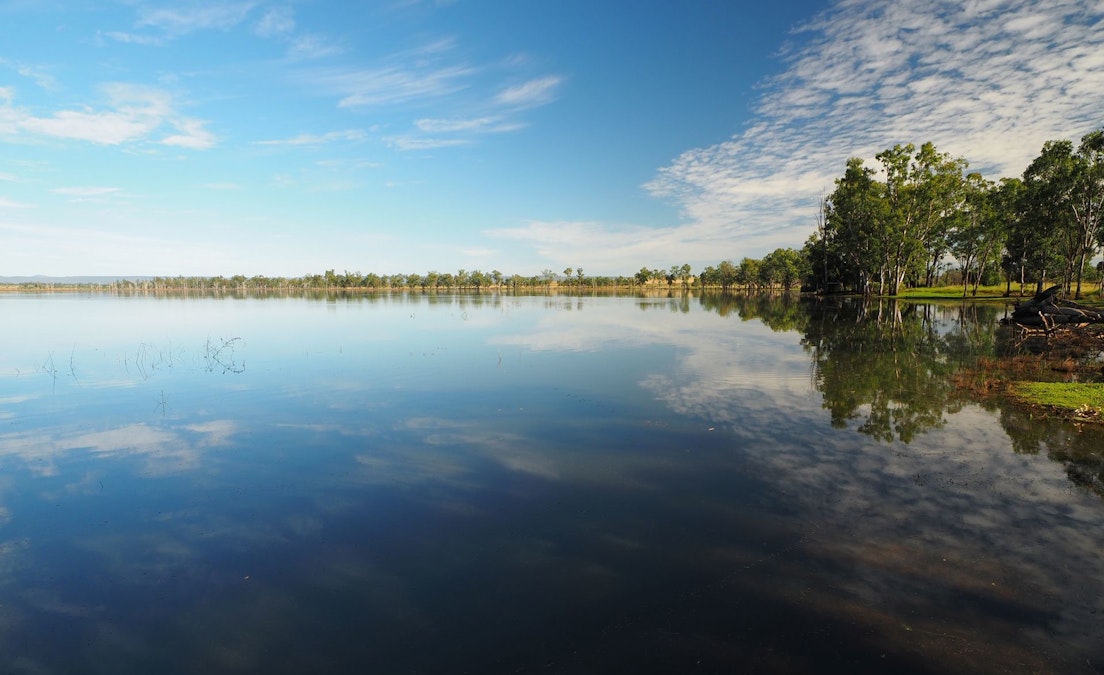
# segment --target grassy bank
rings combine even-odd
[[[1058,414],[1082,421],[1101,421],[1104,414],[1104,383],[1020,381],[1011,385],[1011,393],[1020,400],[1033,405],[1052,409]]]
[[[980,286],[975,297],[972,288],[963,297],[963,288],[959,286],[924,287],[912,288],[902,290],[897,297],[907,299],[958,300],[1006,300],[1010,298],[1016,300],[1033,296],[1035,292],[1034,285],[1025,287],[1021,296],[1019,285],[1013,284],[1010,297],[1005,295],[1008,289],[1006,285]],[[1087,304],[1099,304],[1104,303],[1100,293],[1100,285],[1096,283],[1082,283],[1082,299],[1078,301]]]

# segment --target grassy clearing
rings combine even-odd
[[[923,287],[903,289],[897,297],[903,298],[926,299],[963,299],[963,290],[961,286],[941,286],[932,288]],[[1004,299],[1006,288],[1003,284],[995,286],[982,286],[978,288],[978,293],[976,297],[972,295],[972,288],[968,292],[965,299]],[[1018,297],[1018,286],[1013,288],[1012,297]],[[1025,289],[1025,293],[1030,297],[1030,293]]]
[[[909,299],[936,299],[999,300],[1008,299],[1005,295],[1007,288],[1004,284],[989,286],[979,286],[977,296],[972,295],[972,286],[964,299],[962,286],[958,285],[953,286],[925,287],[902,289],[897,297]],[[1099,283],[1082,283],[1082,302],[1086,304],[1099,304],[1101,300]],[[1019,284],[1013,284],[1011,291],[1011,299],[1029,298],[1034,295],[1035,285],[1026,286],[1021,297]]]
[[[1070,383],[1021,381],[1015,383],[1011,389],[1012,393],[1023,400],[1033,404],[1053,407],[1076,411],[1088,408],[1095,410],[1097,414],[1104,412],[1104,383]]]

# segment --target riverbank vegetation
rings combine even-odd
[[[1003,281],[1006,295],[1011,295],[1013,286],[1039,293],[1051,279],[1080,299],[1086,280],[1099,280],[1103,267],[1091,261],[1104,243],[1104,129],[1086,134],[1076,148],[1070,140],[1048,141],[1021,176],[989,180],[976,172],[967,172],[969,161],[938,151],[932,143],[897,145],[876,155],[877,167],[868,167],[862,158],[849,158],[844,172],[822,204],[817,232],[807,241],[802,253],[810,270],[809,285],[821,291],[846,291],[896,296],[904,288],[932,287],[956,276],[963,295]]]

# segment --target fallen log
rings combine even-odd
[[[1060,325],[1079,325],[1104,322],[1104,313],[1097,309],[1059,298],[1062,286],[1052,286],[1025,302],[1017,304],[1010,316],[1005,318],[1002,322],[1030,328],[1041,328],[1048,331]]]

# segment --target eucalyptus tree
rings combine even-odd
[[[1023,247],[1024,267],[1036,282],[1036,292],[1041,291],[1047,276],[1060,270],[1066,291],[1070,289],[1083,246],[1083,239],[1076,232],[1070,200],[1075,180],[1076,166],[1071,142],[1067,140],[1046,141],[1040,153],[1025,170],[1023,177],[1024,189],[1021,195],[1022,220],[1016,235]]]
[[[717,272],[713,266],[706,266],[698,276],[700,286],[706,287],[718,285]]]
[[[1072,193],[1070,197],[1070,207],[1073,212],[1073,220],[1084,245],[1080,253],[1080,258],[1077,270],[1077,289],[1076,296],[1080,298],[1082,275],[1086,262],[1091,259],[1100,246],[1104,246],[1104,128],[1089,133],[1082,137],[1076,156],[1075,175]]]
[[[949,219],[963,203],[963,172],[968,164],[964,159],[937,152],[933,144],[928,141],[913,155],[916,146],[899,144],[876,155],[885,173],[885,208],[882,226],[876,232],[882,244],[882,258],[881,273],[888,276],[890,295],[896,295],[908,272],[921,256],[936,265],[946,252],[945,233]]]
[[[965,186],[966,190],[964,205],[949,219],[948,244],[951,252],[961,265],[963,289],[963,297],[966,297],[972,278],[974,282],[974,296],[987,267],[994,262],[994,257],[998,256],[1006,236],[1003,218],[998,216],[998,195],[996,186],[976,173],[971,173],[966,177]]]
[[[807,262],[801,253],[791,248],[778,248],[765,256],[760,263],[759,279],[771,287],[775,284],[781,285],[786,292],[790,291],[794,286],[799,284],[805,273]]]
[[[761,285],[760,275],[762,264],[760,260],[748,257],[743,257],[737,267],[730,270],[723,267],[719,271],[723,279],[726,277],[730,278],[730,284],[739,284],[744,286],[746,290],[751,290],[753,287]],[[730,266],[732,261],[726,261]]]
[[[722,289],[726,291],[736,284],[738,279],[738,269],[731,260],[725,260],[718,264],[717,273],[718,281],[721,285]],[[747,257],[743,260],[749,260]]]
[[[692,274],[692,268],[689,263],[685,263],[679,267],[678,276],[681,282],[685,286],[689,285]]]
[[[886,241],[877,235],[882,228],[886,207],[883,185],[874,178],[875,171],[865,165],[861,158],[853,157],[848,160],[844,175],[835,181],[835,190],[824,200],[824,225],[821,243],[824,257],[824,268],[837,268],[842,276],[837,281],[868,294],[872,280],[879,278],[879,266],[883,257],[882,244]]]

